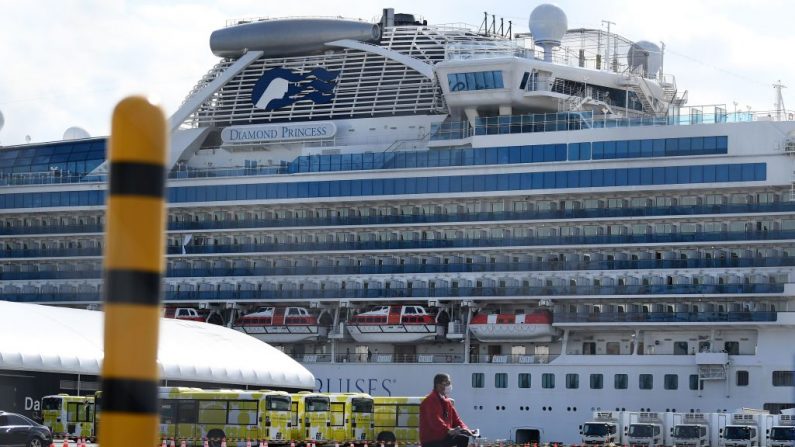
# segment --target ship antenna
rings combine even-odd
[[[782,118],[782,114],[786,115],[786,111],[782,93],[782,89],[787,87],[782,84],[780,80],[775,84],[773,86],[776,91],[776,100],[775,104],[776,120],[780,122]]]

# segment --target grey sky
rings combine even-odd
[[[477,26],[482,19],[484,10],[514,22],[514,32],[526,31],[529,14],[541,2],[505,0],[498,2],[437,0],[431,1],[326,1],[306,0],[299,2],[237,0],[170,1],[130,0],[32,0],[26,1],[0,0],[0,111],[5,115],[5,127],[0,130],[0,145],[22,144],[28,134],[34,142],[59,140],[69,126],[81,126],[92,135],[108,135],[111,110],[122,97],[140,92],[156,98],[171,115],[198,80],[219,60],[209,52],[209,35],[213,30],[224,26],[227,19],[247,17],[334,16],[369,19],[377,18],[384,6],[420,15],[432,23],[467,23]],[[668,0],[663,2],[613,0],[564,0],[556,2],[568,15],[570,27],[600,28],[602,19],[615,22],[614,31],[630,39],[666,42],[665,71],[676,76],[678,86],[689,91],[689,104],[725,104],[731,113],[737,100],[739,109],[772,110],[774,99],[773,83],[779,79],[790,88],[784,90],[786,108],[795,110],[795,59],[789,50],[795,47],[792,19],[795,15],[795,2],[779,0],[735,1]]]

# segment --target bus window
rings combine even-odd
[[[161,420],[161,424],[175,424],[176,403],[173,401],[163,400],[160,404],[159,412]]]
[[[182,424],[195,424],[197,421],[197,401],[181,401],[178,406],[177,419],[177,423]]]
[[[306,397],[306,412],[322,412],[329,411],[329,402],[328,398],[314,397]]]
[[[42,410],[60,410],[61,408],[62,399],[55,397],[49,397],[43,399],[42,404]]]
[[[291,411],[291,399],[286,396],[266,396],[266,402],[267,410],[276,411]]]
[[[355,398],[352,401],[352,411],[355,413],[373,413],[373,402],[371,399]]]

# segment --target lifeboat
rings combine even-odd
[[[488,342],[505,341],[503,342],[532,340],[544,338],[548,339],[557,334],[552,325],[553,320],[551,311],[545,310],[537,310],[530,313],[503,313],[493,314],[479,313],[473,316],[469,325],[469,329],[477,340]]]
[[[369,311],[358,314],[349,319],[347,327],[350,334],[355,341],[363,343],[411,343],[434,338],[436,334],[436,324],[434,316],[427,313],[424,307],[413,305],[394,305],[392,306],[379,306]]]
[[[318,322],[316,317],[311,315],[307,309],[302,307],[286,307],[282,308],[272,307],[260,307],[257,311],[243,316],[235,321],[232,328],[238,330],[261,340],[271,343],[285,343],[296,342],[318,337]]]
[[[165,307],[164,310],[163,317],[166,318],[176,319],[190,321],[205,322],[207,321],[207,317],[199,313],[197,309],[193,308],[181,307]]]

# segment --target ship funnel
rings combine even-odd
[[[563,10],[556,6],[551,4],[542,4],[535,8],[532,12],[529,19],[529,27],[535,44],[541,46],[544,50],[544,61],[552,62],[552,49],[556,47],[560,46],[561,40],[567,31],[568,27],[567,18]]]

